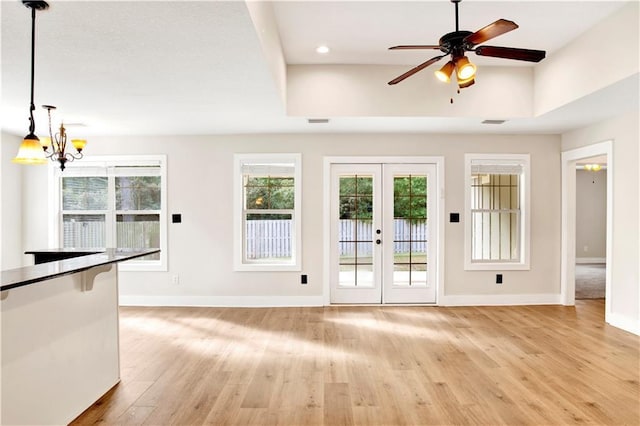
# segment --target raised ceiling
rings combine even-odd
[[[275,3],[275,10],[286,59],[289,64],[333,63],[338,64],[389,64],[416,65],[435,55],[432,51],[387,51],[388,47],[401,44],[437,44],[440,36],[455,30],[454,5],[446,0],[434,1],[380,1],[314,2],[300,1]],[[460,30],[476,31],[501,17],[516,22],[520,28],[496,38],[486,44],[546,50],[550,55],[586,31],[603,18],[621,7],[622,2],[494,1],[463,0],[459,5]],[[479,64],[505,65],[505,60],[471,55],[470,59]],[[313,48],[323,43],[331,47],[330,55],[318,55]],[[533,66],[527,62],[507,61],[508,66]]]
[[[244,1],[171,1],[159,2],[93,1],[74,2],[52,1],[49,11],[37,13],[36,105],[54,104],[59,107],[57,119],[84,124],[73,129],[76,134],[139,134],[168,135],[282,132],[366,132],[370,131],[435,132],[501,132],[500,127],[481,125],[482,118],[392,117],[345,117],[332,119],[328,124],[310,125],[304,117],[288,117],[260,43],[260,28],[256,29]],[[424,52],[390,52],[386,48],[394,44],[435,43],[442,34],[453,30],[453,6],[446,0],[432,1],[410,1],[274,2],[273,9],[285,59],[289,64],[417,64],[424,60]],[[545,49],[550,55],[620,8],[625,2],[608,1],[602,2],[514,1],[492,2],[465,0],[460,4],[460,27],[474,31],[500,17],[516,21],[521,27],[490,44]],[[2,32],[2,130],[22,135],[28,126],[30,11],[17,1],[0,1]],[[628,95],[628,87],[618,87],[581,100],[545,117],[522,120],[508,132],[558,132],[596,120],[629,106],[621,101],[606,110],[597,106],[622,94]],[[478,63],[492,66],[515,65],[513,61],[479,58]],[[39,133],[45,133],[46,119],[40,108],[36,117]],[[313,49],[324,42],[331,47],[330,55],[320,56]],[[596,57],[606,58],[606,51]]]

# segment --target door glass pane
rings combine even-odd
[[[423,175],[395,175],[394,181],[394,246],[393,285],[402,287],[427,286],[427,258],[426,254],[428,238],[427,215],[427,177]]]
[[[373,237],[374,233],[373,226],[373,177],[369,175],[351,175],[339,177],[339,229],[338,242],[340,270],[339,279],[339,286],[346,287],[374,287],[373,272]]]
[[[339,285],[343,287],[355,287],[356,283],[356,274],[355,265],[351,264],[342,264],[341,262],[339,269]]]
[[[373,264],[366,264],[364,265],[358,265],[356,273],[356,286],[363,288],[370,288],[374,286],[374,281]]]

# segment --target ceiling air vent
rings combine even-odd
[[[481,122],[483,124],[492,124],[497,125],[502,124],[506,122],[506,120],[494,120],[488,119]]]
[[[327,118],[310,118],[308,119],[307,119],[309,124],[324,124],[329,123],[329,119]]]

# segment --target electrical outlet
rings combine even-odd
[[[496,274],[496,284],[502,284],[503,282],[503,274]]]
[[[173,274],[171,277],[171,284],[174,285],[179,285],[180,283],[180,279],[178,274]]]
[[[302,274],[301,277],[301,284],[306,285],[308,282],[307,276],[306,274]]]
[[[585,252],[588,252],[589,247],[586,245],[583,247],[583,251]]]

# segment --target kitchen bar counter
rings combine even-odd
[[[49,425],[68,424],[107,392],[120,381],[118,295],[118,263],[157,252],[157,249],[144,250],[108,249],[103,252],[26,267],[2,271],[0,299],[1,313],[1,411],[0,424],[23,425]]]
[[[91,249],[82,250],[71,248],[63,248],[61,249],[50,249],[26,251],[25,254],[30,254],[34,255],[34,264],[38,264],[66,259],[95,254],[103,252],[103,250],[95,249],[91,250]]]
[[[111,248],[104,251],[85,255],[76,256],[62,260],[49,262],[3,271],[0,274],[0,291],[3,291],[48,280],[52,278],[75,273],[89,269],[93,267],[124,261],[140,257],[159,252],[159,249],[117,249]],[[67,250],[62,249],[58,250],[47,250],[46,252],[53,253],[71,253]],[[43,253],[46,251],[30,251],[26,254]]]

